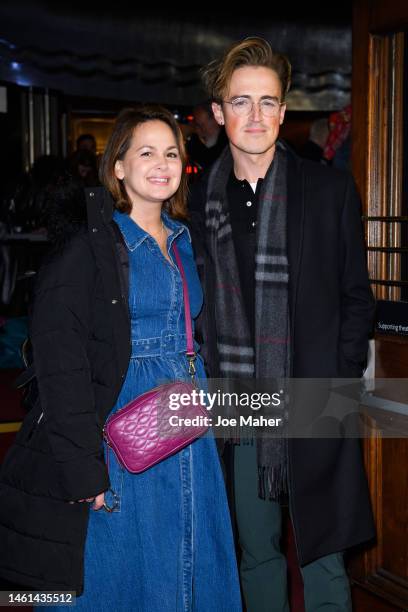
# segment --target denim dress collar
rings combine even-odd
[[[117,224],[121,230],[126,244],[129,250],[133,251],[146,240],[152,240],[150,234],[141,228],[128,214],[119,212],[118,210],[114,210],[113,215],[113,219]],[[161,216],[164,225],[172,232],[169,236],[169,245],[170,247],[174,239],[183,234],[186,235],[191,244],[191,236],[187,227],[182,223],[170,217],[170,216],[166,211],[162,211]]]

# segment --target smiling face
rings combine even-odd
[[[238,97],[247,97],[254,102],[251,113],[246,116],[237,116],[229,103],[213,104],[214,116],[219,124],[224,124],[233,154],[261,155],[269,152],[273,154],[280,127],[284,119],[286,105],[281,105],[275,117],[263,116],[258,104],[262,99],[273,98],[280,102],[282,97],[282,87],[277,73],[271,68],[260,66],[242,66],[233,72],[224,100],[231,101]]]
[[[180,184],[182,169],[182,163],[176,138],[171,128],[161,120],[152,120],[140,124],[135,128],[130,146],[122,160],[117,160],[115,164],[115,174],[118,179],[123,181],[128,196],[133,206],[143,203],[162,203],[170,198],[177,190]]]

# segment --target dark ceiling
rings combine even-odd
[[[308,109],[332,110],[347,103],[350,90],[351,58],[351,2],[334,5],[311,2],[300,7],[294,2],[280,2],[280,8],[265,11],[258,5],[255,10],[238,13],[231,4],[225,9],[193,11],[191,7],[164,9],[156,5],[148,10],[122,2],[110,3],[109,9],[93,1],[70,3],[64,2],[19,2],[0,7],[0,80],[61,90],[67,94],[131,100],[157,100],[170,104],[192,104],[203,98],[197,70],[218,55],[233,41],[252,35],[263,36],[278,50],[288,54],[295,73],[288,107]]]

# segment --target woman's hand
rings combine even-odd
[[[94,497],[77,500],[77,502],[71,501],[69,502],[70,504],[82,502],[94,502],[94,504],[91,508],[96,511],[102,508],[104,504],[104,492],[103,492]]]

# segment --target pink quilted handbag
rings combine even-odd
[[[208,416],[205,407],[199,403],[198,393],[191,395],[196,390],[194,361],[196,357],[194,350],[190,309],[187,284],[183,266],[176,245],[173,244],[174,254],[182,278],[187,342],[186,354],[189,361],[189,374],[192,382],[175,381],[161,385],[144,393],[110,416],[105,424],[103,433],[106,443],[113,449],[118,460],[129,472],[139,473],[144,471],[185,447],[208,430]],[[177,410],[170,409],[172,399],[180,405]],[[183,403],[176,400],[183,393]]]

